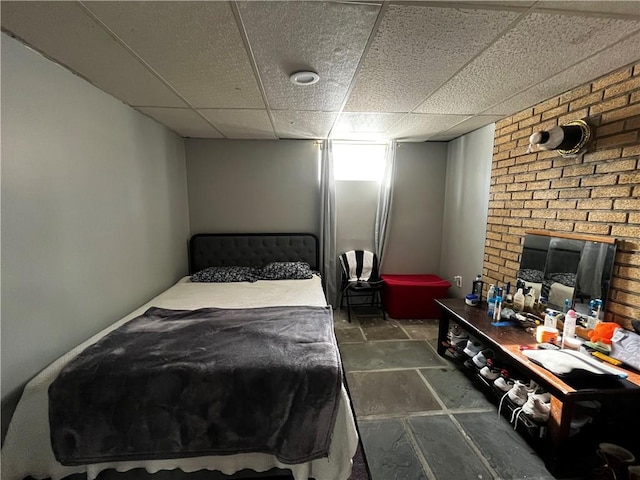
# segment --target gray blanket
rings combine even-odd
[[[183,311],[153,308],[110,333],[70,362],[49,388],[49,412],[52,447],[57,460],[65,466],[102,462],[259,452],[272,454],[285,463],[297,463],[327,456],[339,400],[342,378],[341,363],[333,331],[332,313],[330,307],[270,307],[251,309],[206,309]]]

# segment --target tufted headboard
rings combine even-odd
[[[319,247],[317,238],[314,234],[292,233],[257,233],[253,234],[196,234],[190,239],[189,264],[190,274],[211,266],[249,266],[260,267],[274,261],[303,261],[308,263],[313,271],[319,269]]]

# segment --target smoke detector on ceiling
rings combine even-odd
[[[310,85],[314,84],[318,82],[320,77],[317,73],[310,71],[301,71],[293,73],[290,77],[290,81],[297,85]]]

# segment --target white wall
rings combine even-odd
[[[184,142],[165,128],[7,36],[2,34],[2,187],[1,191],[2,237],[2,326],[2,402],[33,375],[62,354],[147,301],[187,273],[188,222]]]
[[[390,234],[382,267],[382,272],[390,274],[416,274],[427,273],[440,275],[440,254],[442,237],[447,151],[447,143],[432,142],[430,143],[403,143],[398,145],[396,163],[396,173],[390,227]]]
[[[494,134],[495,125],[492,124],[449,142],[446,178],[446,190],[444,214],[444,225],[442,239],[441,270],[446,279],[460,274],[463,279],[462,288],[453,287],[449,289],[450,296],[461,298],[471,292],[473,278],[482,271],[488,207]]]
[[[191,233],[266,232],[301,232],[319,234],[320,211],[319,174],[319,146],[309,140],[277,140],[267,141],[186,139],[186,149]]]

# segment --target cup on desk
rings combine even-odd
[[[551,343],[556,344],[558,339],[559,332],[557,328],[556,328],[541,325],[536,328],[536,341],[539,343]]]

